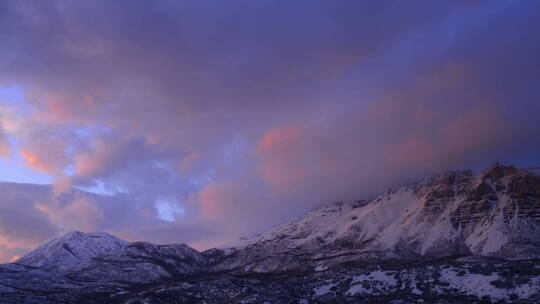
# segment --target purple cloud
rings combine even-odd
[[[49,188],[50,202],[0,203],[16,220],[0,231],[0,251],[4,260],[68,229],[105,230],[127,238],[164,242],[188,242],[200,249],[232,242],[240,236],[260,231],[328,200],[370,197],[388,186],[449,169],[469,167],[478,168],[496,160],[520,162],[537,161],[540,150],[539,89],[540,18],[538,4],[531,2],[400,3],[381,1],[376,3],[312,1],[279,2],[265,1],[206,2],[196,1],[99,1],[75,3],[60,1],[0,2],[0,86],[18,86],[24,93],[24,102],[0,104],[0,152],[14,149],[31,168],[54,176],[53,190]],[[160,219],[159,202],[168,202],[170,208],[184,213],[173,222]],[[111,196],[73,194],[77,187],[88,189],[101,185]],[[9,148],[7,138],[14,138],[20,145]],[[16,237],[28,243],[9,246]]]

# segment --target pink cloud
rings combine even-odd
[[[67,166],[69,162],[64,153],[63,147],[59,146],[45,145],[33,145],[29,147],[22,148],[19,152],[22,158],[30,168],[46,173],[55,174],[59,173]]]
[[[310,156],[308,155],[304,158],[299,157],[300,147],[305,144],[309,140],[305,130],[297,125],[287,125],[275,127],[269,130],[258,143],[257,154],[261,159],[260,171],[263,178],[277,190],[284,191],[294,187],[303,181],[310,173],[309,165],[304,161]]]
[[[394,145],[389,146],[384,153],[385,157],[389,163],[396,166],[403,167],[415,166],[427,169],[444,162],[451,164],[460,162],[477,151],[497,146],[500,142],[509,139],[503,127],[504,122],[492,109],[486,108],[474,109],[447,123],[433,124],[431,128],[419,129],[414,129]]]
[[[85,176],[90,176],[102,173],[104,171],[113,164],[114,160],[117,156],[114,151],[113,148],[101,142],[99,142],[94,150],[79,154],[75,158],[74,162],[77,174]]]
[[[237,188],[233,184],[219,183],[211,183],[203,188],[198,194],[198,199],[201,205],[201,213],[203,218],[207,220],[220,220],[228,217],[228,215],[234,214],[235,207],[241,198]]]
[[[52,223],[54,223],[60,227],[63,231],[77,230],[81,230],[89,232],[95,231],[103,217],[103,211],[97,204],[86,197],[81,197],[65,205],[52,204],[44,204],[36,203],[33,207],[46,215]]]
[[[11,151],[10,145],[4,132],[3,125],[2,121],[0,119],[0,156],[6,157],[10,155]]]

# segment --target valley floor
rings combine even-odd
[[[2,303],[115,303],[129,304],[142,303],[148,304],[183,303],[268,303],[275,304],[296,303],[300,304],[317,303],[508,303],[540,303],[540,261],[516,261],[512,262],[480,257],[465,257],[448,260],[442,260],[423,263],[418,262],[388,261],[375,265],[349,263],[335,268],[303,273],[297,272],[266,274],[249,274],[227,273],[201,274],[174,279],[152,284],[98,284],[64,281],[57,284],[55,289],[46,289],[45,285],[17,282],[17,272],[6,272],[5,268],[0,274],[0,298]],[[34,280],[39,280],[40,276],[36,273]]]

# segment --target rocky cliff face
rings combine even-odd
[[[277,303],[391,303],[418,303],[508,302],[535,303],[540,299],[540,269],[537,265],[540,255],[540,177],[535,170],[518,169],[512,166],[495,165],[477,175],[469,171],[451,172],[423,181],[392,189],[369,201],[338,202],[325,205],[265,233],[246,246],[224,250],[212,249],[200,253],[185,245],[157,245],[143,242],[129,243],[104,233],[89,234],[73,232],[47,243],[14,263],[0,266],[0,299],[7,303],[36,303],[77,302],[86,303]]]
[[[361,258],[365,260],[398,259],[431,259],[444,257],[470,255],[483,255],[518,260],[540,258],[540,227],[538,217],[540,210],[540,176],[531,171],[510,166],[495,165],[476,176],[470,171],[451,172],[423,181],[392,189],[370,201],[341,202],[329,204],[308,213],[302,218],[293,220],[264,234],[249,245],[234,252],[242,258],[229,259],[230,265],[225,261],[220,267],[240,268],[244,265],[246,271],[276,271],[294,267],[304,267],[311,263],[311,268],[319,267],[323,260],[333,263],[332,256],[339,256],[341,260]],[[310,263],[313,258],[319,262]]]

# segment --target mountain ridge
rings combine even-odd
[[[391,189],[368,201],[353,201],[329,203],[315,209],[303,216],[277,226],[243,246],[224,250],[215,248],[200,252],[184,244],[157,245],[146,242],[127,242],[106,233],[71,232],[48,242],[14,263],[0,265],[0,298],[17,303],[15,298],[27,297],[36,303],[72,302],[91,303],[221,303],[225,302],[246,303],[359,303],[388,303],[399,298],[405,303],[415,303],[421,300],[432,303],[493,302],[510,302],[533,303],[540,298],[540,268],[535,265],[540,259],[540,176],[538,172],[496,163],[477,175],[470,170],[452,171],[424,180]]]
[[[456,245],[457,251],[469,249],[470,254],[496,255],[497,245],[484,238],[478,239],[482,233],[481,228],[488,229],[493,227],[485,227],[486,222],[492,225],[505,224],[500,211],[507,217],[514,213],[513,224],[518,225],[517,221],[521,219],[538,219],[540,208],[537,204],[530,204],[528,200],[538,200],[540,191],[540,177],[533,178],[529,171],[495,164],[476,177],[470,170],[448,172],[423,181],[394,188],[378,196],[370,202],[360,201],[339,202],[323,206],[307,213],[304,217],[276,227],[257,239],[254,244],[268,243],[272,240],[291,240],[285,245],[294,247],[311,246],[321,250],[321,244],[312,243],[316,237],[320,243],[336,242],[348,243],[356,248],[366,243],[381,240],[378,244],[382,249],[398,246],[400,241],[396,237],[403,239],[424,233],[425,239],[420,249],[415,249],[417,254],[424,255],[433,249],[434,243],[446,237],[447,240],[463,238],[466,233],[468,244]],[[529,258],[525,255],[506,253],[506,257]],[[328,221],[334,226],[344,224],[340,227],[330,227],[313,223],[324,223]],[[531,221],[530,226],[536,230],[539,226]],[[523,188],[520,183],[529,183],[527,187]],[[403,236],[403,230],[412,232]],[[342,224],[343,219],[350,223]],[[305,242],[312,241],[311,245]]]

